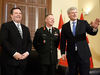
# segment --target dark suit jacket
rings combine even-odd
[[[55,28],[52,29],[52,33],[51,36],[46,27],[43,27],[39,29],[38,28],[35,34],[35,36],[33,40],[33,45],[37,52],[38,52],[39,62],[41,64],[47,64],[45,65],[56,64],[57,62],[57,49],[59,42],[59,30]]]
[[[65,49],[66,41],[67,39],[67,59],[72,60],[74,59],[75,55],[75,43],[77,46],[77,50],[79,54],[79,56],[83,59],[89,58],[91,55],[91,54],[86,38],[86,32],[91,35],[96,35],[97,33],[98,32],[93,32],[93,28],[86,22],[88,21],[81,20],[77,20],[77,23],[75,35],[74,37],[70,27],[70,22],[68,22],[62,26],[61,39],[61,54],[65,54]]]
[[[4,66],[9,66],[7,65],[12,66],[16,66],[20,64],[18,63],[24,64],[22,65],[26,65],[27,61],[27,59],[23,60],[20,61],[15,59],[13,56],[15,52],[18,52],[22,54],[27,51],[30,53],[31,49],[32,42],[31,41],[29,30],[26,26],[21,24],[22,29],[23,33],[23,38],[22,40],[19,32],[13,21],[10,22],[4,23],[3,23],[1,27],[1,48],[2,46],[1,54],[2,64],[6,65]]]

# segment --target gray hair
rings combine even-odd
[[[67,10],[67,14],[69,14],[71,10],[77,10],[77,8],[75,7],[71,7]]]

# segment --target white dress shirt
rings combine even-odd
[[[19,25],[19,27],[21,31],[22,33],[22,28],[20,22]],[[17,28],[17,25],[18,23],[17,23],[13,21]],[[29,56],[29,52],[27,51],[25,52],[28,53]],[[17,53],[16,51],[13,56]]]
[[[20,23],[19,23],[19,27],[21,32],[22,32],[22,28]],[[17,28],[18,26],[17,25],[18,23],[14,22],[16,26]]]
[[[46,26],[46,27],[49,32],[49,29],[51,29],[50,33],[52,34],[52,28],[53,27],[49,28]]]
[[[77,20],[73,21],[70,20],[70,26],[72,33],[73,31],[73,22],[75,22],[75,27],[77,23]]]

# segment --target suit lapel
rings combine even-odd
[[[71,29],[70,22],[69,20],[68,25],[67,27],[69,27],[65,29],[68,29],[69,33],[70,31],[69,35],[71,33],[72,36],[74,36],[72,30]]]
[[[22,34],[24,40],[25,37],[25,30],[23,25],[21,23],[22,30]]]
[[[13,21],[11,21],[11,25],[19,37],[21,38],[19,31]]]
[[[75,33],[75,37],[76,35],[77,34],[80,27],[79,28],[80,24],[80,22],[77,18],[76,28]],[[74,36],[72,31],[71,31],[70,22],[68,22],[68,26],[69,24],[68,29],[70,29],[69,31],[70,31],[73,36]]]
[[[77,20],[76,30],[75,35],[77,34],[80,27],[79,28],[80,24],[79,20]]]
[[[19,37],[21,38],[21,36],[18,29],[14,23],[15,22],[11,21],[11,24],[13,28]],[[21,26],[22,28],[22,25]],[[22,30],[23,32],[23,29]]]

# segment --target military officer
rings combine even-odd
[[[55,75],[56,66],[57,60],[57,49],[59,42],[59,30],[57,28],[53,27],[52,27],[54,23],[54,18],[52,14],[48,14],[48,16],[47,14],[45,18],[46,26],[42,27],[38,29],[37,30],[34,37],[33,41],[33,45],[36,50],[38,53],[38,58],[40,66],[39,65],[40,69],[40,74],[43,75]]]

